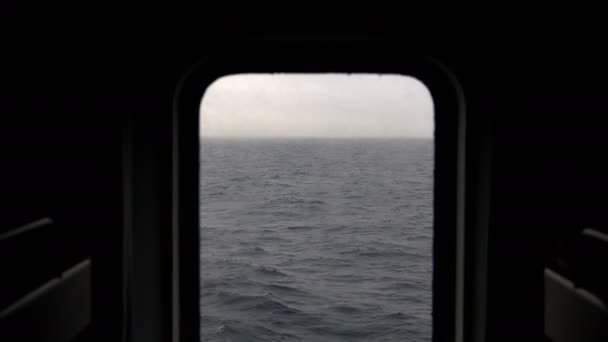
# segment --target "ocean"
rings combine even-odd
[[[203,138],[201,142],[200,215],[200,266],[201,282],[200,297],[201,335],[203,341],[431,341],[432,259],[433,139],[391,139]]]

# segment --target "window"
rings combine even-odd
[[[433,218],[434,110],[430,91],[416,78],[393,74],[361,74],[238,74],[219,78],[207,88],[200,107],[200,287],[201,333],[203,340],[244,338],[251,341],[281,338],[288,340],[349,340],[426,341],[431,339]]]
[[[171,262],[171,282],[169,286],[173,307],[167,313],[171,315],[171,332],[175,338],[186,340],[201,339],[201,265],[201,249],[200,208],[202,204],[200,189],[200,158],[201,154],[200,119],[201,98],[213,82],[227,75],[250,73],[264,74],[280,72],[291,73],[351,73],[408,75],[422,82],[432,94],[434,118],[433,206],[432,291],[432,338],[433,342],[483,340],[485,333],[485,285],[486,271],[483,254],[464,254],[465,244],[478,251],[485,243],[484,233],[486,224],[483,216],[465,221],[465,210],[488,214],[482,205],[485,201],[473,202],[478,189],[484,197],[486,192],[479,190],[476,182],[466,183],[465,171],[475,168],[475,151],[466,155],[474,157],[465,159],[465,133],[466,129],[464,99],[461,87],[448,69],[440,63],[429,58],[419,58],[378,41],[340,42],[319,41],[295,42],[265,42],[258,41],[241,45],[237,48],[210,55],[192,68],[182,79],[176,91],[173,110],[173,179],[170,202],[172,206],[171,245],[164,253]],[[465,237],[465,226],[473,235]],[[483,173],[474,179],[485,179]]]

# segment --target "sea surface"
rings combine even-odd
[[[234,139],[206,138],[201,140],[200,229],[201,286],[200,293],[201,333],[202,341],[431,341],[433,139]]]

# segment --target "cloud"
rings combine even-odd
[[[226,76],[218,79],[208,87],[201,102],[200,113],[201,136],[306,137],[432,137],[434,128],[433,105],[431,94],[423,83],[412,77],[396,75],[355,74],[240,74]]]

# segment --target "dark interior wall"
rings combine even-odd
[[[66,269],[84,257],[92,259],[93,323],[81,339],[85,341],[117,341],[135,331],[147,341],[168,340],[168,323],[158,324],[150,323],[170,321],[169,262],[165,257],[170,250],[171,152],[171,116],[174,92],[179,79],[194,59],[189,54],[164,60],[165,46],[128,46],[125,41],[90,40],[80,44],[73,36],[52,40],[51,33],[3,44],[6,52],[0,61],[0,110],[2,121],[0,128],[0,201],[1,205],[0,234],[43,217],[52,218],[52,240],[45,242],[53,253],[39,260],[35,269],[25,269],[21,271],[39,273],[47,269]],[[126,271],[136,289],[132,295],[133,306],[128,308],[123,286],[127,279],[122,275]],[[123,246],[126,230],[131,228],[132,261],[125,264]],[[132,313],[133,321],[124,321],[123,312]],[[43,283],[28,284],[29,292]],[[131,201],[137,201],[142,204],[134,207]],[[132,194],[125,200],[125,191]],[[40,251],[32,250],[30,254],[35,255]]]
[[[42,217],[50,217],[54,223],[48,228],[54,232],[51,239],[45,243],[53,253],[49,256],[40,254],[36,269],[22,269],[23,273],[35,273],[56,266],[64,270],[83,258],[91,258],[92,262],[94,320],[93,335],[102,340],[117,340],[120,329],[120,315],[122,302],[121,275],[122,270],[121,251],[122,221],[121,116],[125,114],[113,85],[114,81],[98,60],[94,60],[77,50],[55,45],[53,50],[45,50],[43,45],[33,47],[26,44],[6,45],[0,67],[2,73],[0,98],[2,121],[0,127],[1,173],[0,182],[2,207],[1,230],[6,231]],[[29,254],[35,256],[41,251],[33,250]],[[5,275],[10,279],[16,275]]]
[[[600,56],[583,54],[573,56],[549,50],[528,50],[524,53],[512,51],[490,54],[455,65],[459,69],[468,104],[467,116],[478,123],[489,116],[492,142],[491,165],[492,173],[489,228],[487,334],[490,341],[498,341],[532,337],[541,340],[543,325],[543,286],[542,269],[550,260],[557,238],[569,239],[586,227],[604,228],[608,222],[604,214],[606,205],[605,194],[607,190],[605,152],[607,145],[605,127],[607,108],[603,92],[606,69]]]
[[[512,340],[518,338],[541,340],[543,329],[543,267],[553,261],[558,240],[569,241],[583,229],[589,227],[605,230],[608,223],[605,213],[608,169],[605,158],[608,142],[605,134],[607,107],[604,92],[607,72],[602,53],[581,49],[568,49],[565,40],[562,48],[514,47],[506,44],[481,51],[479,47],[469,49],[470,54],[445,53],[438,56],[456,73],[463,87],[467,103],[467,119],[469,123],[469,142],[474,144],[490,143],[489,165],[491,169],[488,268],[487,335],[490,341]]]

